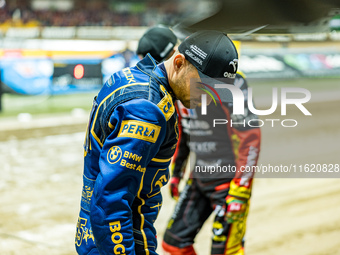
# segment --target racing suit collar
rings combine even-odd
[[[157,81],[157,82],[162,84],[166,89],[172,97],[175,102],[176,98],[168,82],[168,79],[164,64],[162,63],[161,63],[157,65],[157,61],[148,53],[142,60],[137,63],[137,67],[142,70],[151,77]]]

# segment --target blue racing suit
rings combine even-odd
[[[157,246],[156,232],[153,226],[162,204],[161,187],[167,183],[169,179],[168,166],[175,150],[178,138],[177,115],[173,102],[174,98],[168,82],[164,64],[156,65],[155,60],[148,54],[144,59],[137,63],[136,67],[126,68],[112,75],[104,85],[94,100],[87,131],[84,147],[84,167],[82,196],[75,241],[76,249],[79,254],[124,254],[129,255],[136,254],[155,255]]]

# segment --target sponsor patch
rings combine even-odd
[[[165,86],[160,85],[161,90],[162,90],[165,95],[162,99],[157,105],[160,108],[164,115],[167,121],[171,118],[175,111],[175,107],[174,107],[172,99],[170,95],[166,90],[164,87]]]
[[[84,239],[86,243],[86,246],[91,239],[93,244],[95,242],[92,230],[88,228],[87,224],[88,220],[84,218],[80,217],[78,219],[76,233],[75,240],[75,244],[79,247],[82,243]]]
[[[232,65],[233,67],[234,72],[238,71],[237,70],[238,63],[238,59],[234,59],[228,63],[230,64],[228,65]]]
[[[203,61],[198,57],[190,51],[188,50],[186,50],[185,53],[195,61],[199,64],[202,65],[203,63]]]
[[[128,159],[132,159],[133,161],[140,162],[142,158],[142,156],[140,156],[137,154],[131,153],[133,152],[125,151],[123,155],[123,157]]]
[[[155,196],[161,192],[161,188],[168,183],[169,177],[169,173],[167,168],[163,168],[165,169],[158,169],[158,170],[154,176],[154,177],[151,184],[151,189],[149,193],[148,195],[147,193],[147,197],[150,198]]]
[[[224,72],[224,77],[229,78],[235,78],[236,77],[236,73],[232,73]]]
[[[190,48],[192,51],[193,52],[197,55],[204,60],[207,56],[207,53],[205,52],[196,45],[190,45]]]
[[[136,82],[134,77],[130,69],[131,68],[126,67],[128,68],[125,68],[121,71],[123,72],[125,76],[128,81],[128,84],[133,83],[135,83]]]
[[[86,211],[90,211],[90,207],[91,199],[93,194],[93,190],[95,182],[94,180],[87,178],[84,174],[83,177],[83,185],[81,203],[81,208],[85,210]]]
[[[121,225],[120,221],[116,221],[114,222],[110,222],[109,225],[110,230],[112,234],[111,237],[111,241],[112,241],[114,246],[113,249],[114,254],[125,254],[125,246],[122,244],[123,240],[124,239],[122,234],[121,233]]]
[[[161,128],[161,127],[157,125],[135,120],[125,120],[127,121],[122,121],[121,127],[118,134],[118,137],[128,137],[146,141],[154,143],[156,142],[160,132]]]
[[[122,152],[121,148],[118,146],[114,146],[110,148],[107,154],[107,160],[110,164],[114,164],[118,162],[121,158],[123,153]]]

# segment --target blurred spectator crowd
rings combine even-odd
[[[147,8],[144,10],[135,11],[125,10],[115,10],[105,7],[94,9],[77,9],[75,8],[69,11],[55,10],[33,10],[26,6],[27,7],[8,8],[6,5],[4,8],[0,8],[0,28],[17,27],[55,26],[152,26],[159,23],[171,25],[175,22],[175,17],[177,19],[181,17],[183,13],[179,13],[178,8],[174,8],[175,4],[170,4],[165,6],[164,4],[162,8]]]

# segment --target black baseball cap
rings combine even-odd
[[[177,42],[177,38],[176,36],[169,27],[159,25],[154,27],[153,27],[146,31],[139,41],[137,50],[137,54],[140,54],[144,56],[149,52],[155,60],[159,62],[163,61],[170,53],[173,49]]]
[[[225,34],[219,31],[209,30],[202,30],[194,33],[185,39],[178,47],[179,52],[183,54],[190,63],[195,66],[203,83],[207,84],[214,87],[214,84],[222,84],[220,83],[234,84],[234,78],[235,78],[238,66],[238,54],[235,46],[230,38]]]

